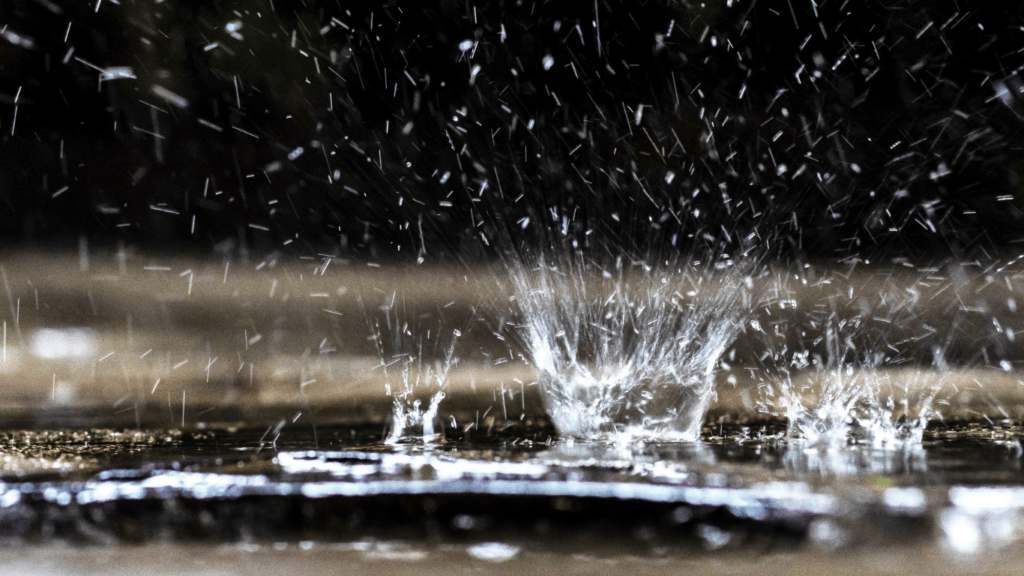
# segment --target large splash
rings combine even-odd
[[[708,407],[715,396],[715,374],[724,353],[742,331],[749,315],[751,279],[746,267],[724,258],[710,265],[697,262],[663,262],[656,266],[619,257],[606,267],[576,254],[564,257],[540,257],[533,265],[519,264],[510,269],[514,292],[514,308],[520,313],[515,331],[536,371],[547,412],[562,435],[591,440],[633,440],[696,441]]]

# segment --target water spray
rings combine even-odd
[[[740,333],[749,314],[751,281],[748,268],[725,258],[710,264],[668,261],[655,266],[618,256],[611,266],[604,267],[578,253],[563,257],[542,257],[532,264],[518,263],[509,269],[514,292],[513,303],[519,319],[514,331],[535,371],[547,411],[561,434],[576,439],[628,441],[635,440],[696,441],[707,410],[715,396],[714,377],[722,356]]]

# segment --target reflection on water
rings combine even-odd
[[[783,453],[782,461],[786,469],[799,473],[812,473],[837,476],[848,475],[890,475],[923,474],[927,472],[926,451],[919,446],[908,445],[889,450],[860,445],[838,447],[809,445],[801,441],[791,441]]]
[[[987,549],[1004,548],[1021,542],[1024,537],[1024,491],[1019,487],[953,487],[948,494],[952,507],[939,513],[939,523],[942,533],[942,544],[955,552],[972,553]]]
[[[556,524],[569,531],[602,525],[613,535],[625,530],[626,539],[709,550],[748,545],[768,533],[827,549],[868,544],[927,543],[957,553],[977,552],[1021,542],[1024,508],[1019,453],[1012,448],[1024,432],[1015,426],[997,432],[970,424],[929,430],[921,447],[886,451],[863,445],[822,448],[783,439],[784,422],[768,422],[753,436],[748,425],[719,426],[701,442],[633,444],[525,441],[523,436],[548,436],[526,428],[467,439],[453,436],[437,445],[385,445],[378,426],[303,428],[284,428],[275,444],[267,442],[265,429],[221,427],[191,431],[120,432],[109,430],[0,433],[0,517],[18,521],[0,522],[0,537],[21,539],[43,532],[58,540],[94,540],[101,533],[117,542],[124,537],[95,518],[107,518],[113,527],[150,509],[137,538],[150,539],[161,533],[196,538],[194,522],[213,522],[203,537],[223,541],[302,538],[328,542],[361,533],[386,534],[407,526],[443,526],[443,534],[479,534],[474,556],[495,562],[516,556],[521,538],[544,540]],[[304,519],[290,516],[307,502],[317,502]],[[352,526],[345,533],[331,532],[332,521]],[[512,532],[493,532],[506,524]]]

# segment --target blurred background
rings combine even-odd
[[[642,251],[757,250],[782,259],[903,258],[912,261],[1011,254],[1021,238],[1024,99],[1021,8],[1013,3],[934,1],[709,0],[704,2],[482,2],[438,0],[423,3],[152,0],[7,0],[0,8],[0,235],[9,249],[109,249],[124,246],[150,253],[235,256],[259,253],[476,261],[495,256],[495,243],[561,228],[581,237]]]

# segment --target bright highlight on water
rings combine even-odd
[[[517,313],[515,329],[535,370],[548,413],[562,435],[579,439],[696,441],[707,410],[714,397],[714,378],[720,359],[744,327],[751,305],[750,280],[743,266],[724,259],[714,265],[671,263],[653,266],[619,257],[606,269],[576,254],[562,258],[542,258],[534,265],[516,264],[509,273],[515,291],[513,306]]]

